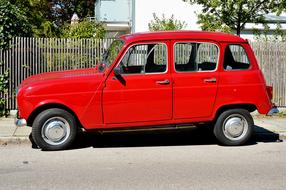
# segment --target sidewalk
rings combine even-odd
[[[29,137],[29,136],[31,132],[31,128],[29,127],[16,127],[14,123],[14,118],[0,118],[0,145],[6,144],[9,143],[14,143],[19,144],[25,142],[30,142]]]
[[[30,142],[29,137],[29,136],[31,132],[31,127],[16,127],[14,124],[14,118],[0,118],[0,145],[4,145],[10,143],[18,144],[23,143]],[[254,116],[254,121],[256,126],[255,129],[255,133],[259,135],[261,134],[266,135],[279,135],[279,139],[283,139],[286,140],[286,117],[276,117],[278,116],[268,117]]]

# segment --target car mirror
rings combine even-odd
[[[121,75],[121,71],[120,67],[115,67],[113,71],[115,76],[120,76]]]

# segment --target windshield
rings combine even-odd
[[[124,41],[120,40],[115,40],[109,47],[107,51],[104,52],[101,65],[99,70],[102,71],[103,71],[107,68],[109,68],[115,59],[122,48],[124,44]]]

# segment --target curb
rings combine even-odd
[[[31,142],[29,138],[30,137],[0,137],[0,146],[4,146],[10,144],[31,144]]]
[[[286,140],[286,133],[281,133],[283,134],[279,134],[279,139],[282,140]]]

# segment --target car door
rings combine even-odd
[[[219,57],[219,47],[215,43],[205,42],[179,41],[172,41],[173,51],[174,70],[172,74],[174,84],[173,85],[173,93],[174,99],[173,103],[174,111],[174,119],[178,119],[203,118],[211,116],[217,93],[218,76],[217,68]]]
[[[142,43],[138,43],[131,46],[125,51],[125,53],[111,74],[106,81],[106,85],[103,91],[103,107],[104,123],[107,124],[137,123],[157,121],[170,120],[172,116],[172,92],[171,79],[168,67],[168,53],[167,42],[162,42]]]

